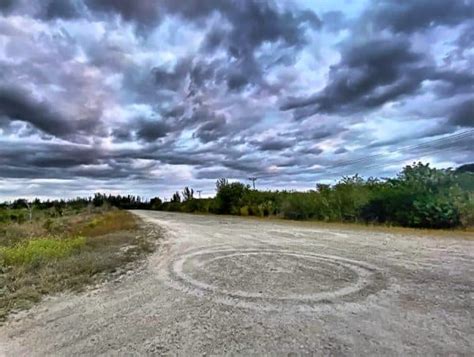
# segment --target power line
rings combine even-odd
[[[447,138],[442,141],[438,140],[434,140],[429,142],[417,145],[413,145],[405,147],[399,151],[404,151],[409,148],[411,150],[416,151],[416,156],[418,157],[421,155],[428,155],[440,152],[455,149],[450,147],[445,147],[445,146],[436,148],[428,145],[435,143],[438,145],[444,145],[454,140],[459,141],[466,138],[470,138],[470,133],[463,133],[463,136],[454,136]],[[374,162],[374,159],[379,157],[386,156],[386,154],[375,154],[362,159],[355,160],[345,165],[336,165],[329,168],[329,171],[340,168],[349,167],[358,164],[360,165],[366,163],[370,164],[365,168],[370,168],[384,166],[395,163],[399,162],[403,162],[408,160],[415,159],[414,154],[406,156],[402,158],[396,159],[392,159],[385,161],[381,163]],[[469,132],[473,132],[472,130]]]
[[[435,144],[443,144],[450,141],[455,140],[459,140],[474,135],[474,129],[470,129],[459,133],[453,134],[446,137],[432,140],[422,143],[414,144],[406,146],[399,147],[396,151],[414,150]],[[386,153],[380,153],[378,154],[369,155],[361,158],[354,159],[336,162],[331,168],[335,168],[352,164],[359,163],[372,160],[377,157],[386,156]]]
[[[470,129],[441,138],[439,138],[420,143],[400,147],[393,152],[399,152],[414,151],[418,157],[422,155],[429,155],[440,152],[455,149],[452,147],[446,147],[446,144],[448,144],[461,141],[465,139],[474,139],[474,129]],[[371,169],[398,163],[402,163],[411,160],[416,160],[414,154],[405,156],[406,157],[395,159],[394,158],[380,162],[376,162],[376,158],[386,157],[387,153],[379,153],[351,160],[339,161],[325,169],[324,173],[334,175],[340,175],[349,170],[352,166],[357,165],[369,164],[363,168],[366,169]],[[276,173],[271,174],[259,175],[259,178],[264,179],[280,176],[282,174]],[[290,174],[283,174],[284,176]]]

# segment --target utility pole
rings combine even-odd
[[[196,190],[197,194],[198,192],[199,199],[201,199],[201,194],[202,190]]]
[[[251,177],[247,178],[251,181],[252,181],[253,188],[255,191],[255,182],[257,179],[257,177]]]

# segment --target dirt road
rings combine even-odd
[[[359,230],[319,228],[315,225],[241,219],[236,217],[198,216],[156,212],[138,211],[139,217],[164,227],[165,235],[158,250],[142,268],[90,292],[77,295],[65,295],[49,298],[21,318],[0,328],[0,353],[9,356],[62,355],[142,355],[165,354],[196,355],[203,354],[220,355],[228,353],[244,354],[270,352],[285,355],[290,353],[324,355],[471,355],[474,350],[474,241],[456,239],[424,238]]]

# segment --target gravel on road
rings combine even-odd
[[[182,355],[264,354],[289,355],[472,355],[474,348],[474,241],[449,237],[424,237],[366,229],[330,228],[326,226],[233,217],[192,215],[150,211],[133,211],[145,221],[159,225],[165,231],[157,250],[142,267],[82,294],[64,294],[48,298],[28,312],[11,318],[0,330],[0,354],[8,356],[133,355],[177,354]]]

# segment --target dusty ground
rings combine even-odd
[[[19,316],[0,329],[0,353],[10,356],[61,355],[101,355],[204,354],[219,355],[229,353],[244,354],[270,352],[285,355],[291,353],[325,355],[471,355],[474,350],[474,241],[448,238],[425,238],[359,230],[333,229],[271,221],[246,220],[235,217],[197,216],[144,211],[136,213],[146,220],[155,222],[166,229],[166,236],[159,249],[143,268],[88,293],[50,298],[23,316]]]

